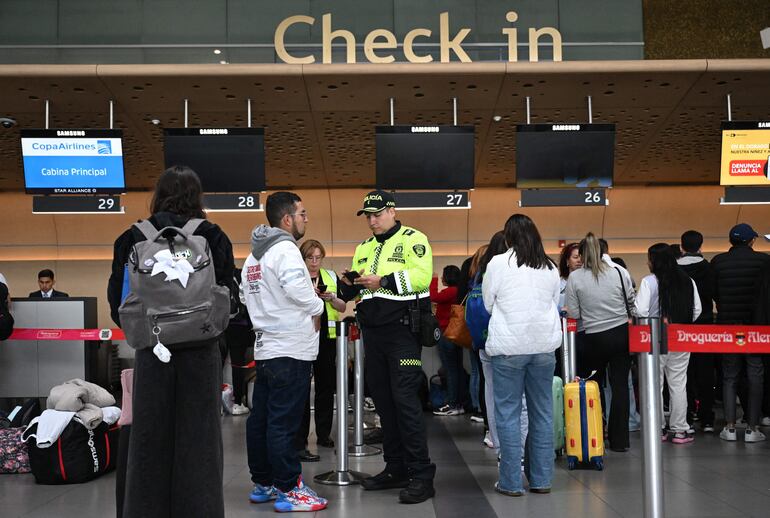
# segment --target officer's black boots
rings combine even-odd
[[[300,462],[320,462],[320,456],[311,452],[307,449],[298,451],[298,455]]]
[[[406,488],[409,484],[409,479],[406,473],[401,473],[391,472],[387,468],[377,475],[366,478],[361,481],[361,486],[367,490],[380,490],[402,488]]]
[[[407,504],[414,504],[423,502],[435,495],[435,491],[433,485],[433,481],[428,479],[417,479],[415,478],[410,480],[408,486],[399,493],[399,502]]]

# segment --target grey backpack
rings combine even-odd
[[[129,345],[136,349],[150,348],[161,342],[173,350],[175,345],[212,339],[220,335],[228,325],[230,305],[230,289],[217,284],[208,243],[205,237],[193,235],[203,219],[191,219],[182,228],[168,227],[158,230],[146,219],[135,225],[147,239],[134,245],[129,257],[128,269],[130,292],[119,308],[120,322]]]

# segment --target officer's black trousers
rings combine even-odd
[[[435,465],[430,461],[422,406],[418,394],[422,381],[421,348],[415,335],[409,331],[409,327],[398,322],[387,326],[363,328],[365,352],[365,377],[382,424],[384,457],[388,470],[402,473],[405,469],[411,478],[432,480],[435,474]]]

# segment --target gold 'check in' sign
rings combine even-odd
[[[460,62],[471,62],[470,58],[462,47],[462,42],[471,32],[471,28],[461,28],[455,34],[450,33],[448,12],[442,12],[439,17],[439,43],[441,63],[449,63],[453,53]],[[367,60],[372,63],[391,63],[395,61],[393,53],[388,51],[396,50],[399,45],[393,32],[386,29],[375,29],[367,34],[364,41],[364,53]],[[323,14],[322,19],[322,63],[327,64],[332,63],[332,42],[336,39],[344,40],[346,48],[346,63],[356,63],[356,41],[353,33],[343,29],[332,30],[332,14]],[[317,19],[304,15],[295,15],[285,19],[277,26],[274,36],[275,49],[278,56],[283,62],[290,64],[315,64],[316,58],[312,55],[301,56],[290,54],[285,45],[285,35],[291,26],[298,24],[313,25]],[[562,61],[562,38],[560,33],[555,27],[544,27],[539,29],[528,28],[529,60],[535,62],[539,61],[538,44],[541,37],[550,35],[553,45],[553,61]],[[406,33],[402,44],[404,56],[410,63],[430,63],[435,58],[429,54],[418,54],[415,49],[415,40],[431,38],[432,30],[424,28],[415,28]],[[513,27],[506,27],[500,31],[507,37],[509,62],[518,62],[518,49],[517,45],[518,29]],[[511,23],[518,21],[518,14],[512,10],[506,14],[506,20]]]

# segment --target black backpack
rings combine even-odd
[[[8,339],[13,332],[14,320],[9,310],[8,303],[8,298],[9,292],[7,287],[4,283],[0,282],[0,341]]]
[[[230,322],[240,324],[242,323],[250,325],[250,318],[245,304],[240,299],[241,273],[243,269],[235,268],[233,277],[234,289],[230,289]]]

